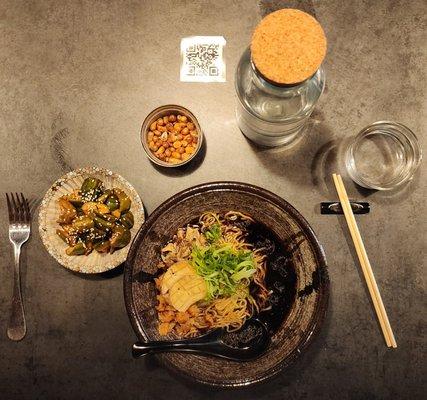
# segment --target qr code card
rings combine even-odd
[[[180,74],[180,80],[186,82],[226,82],[226,74],[225,63],[223,57],[223,50],[226,42],[223,36],[194,36],[181,39],[181,50],[182,62]]]

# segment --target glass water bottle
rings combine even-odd
[[[251,52],[249,46],[241,57],[236,70],[235,79],[235,86],[238,98],[236,113],[238,125],[244,135],[252,141],[260,145],[270,147],[282,145],[290,145],[294,143],[303,135],[305,126],[325,86],[325,75],[321,65],[313,76],[302,82],[291,85],[279,85],[267,80],[259,73],[251,59]]]

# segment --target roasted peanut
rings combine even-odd
[[[167,131],[171,132],[173,129],[173,124],[170,122],[169,121],[166,125],[166,127]]]
[[[150,124],[150,129],[147,134],[147,140],[150,151],[159,159],[170,163],[177,164],[189,159],[195,151],[198,140],[198,133],[193,122],[185,115],[170,114],[162,117]]]
[[[156,155],[159,155],[165,152],[165,150],[164,146],[162,146],[156,151]]]
[[[174,126],[174,130],[179,133],[182,129],[183,127],[181,123],[175,123]]]

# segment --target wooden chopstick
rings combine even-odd
[[[364,245],[353,213],[351,207],[341,176],[333,173],[333,178],[336,188],[348,226],[360,263],[369,291],[385,340],[388,347],[396,348],[397,344],[382,300]]]
[[[386,324],[380,305],[382,302],[373,274],[370,276],[368,265],[370,265],[355,219],[350,206],[349,209],[347,203],[348,199],[347,194],[343,185],[341,177],[334,174],[333,177],[344,213],[353,241],[362,269],[371,297],[384,337],[388,347],[392,346],[391,336]]]

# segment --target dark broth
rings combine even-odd
[[[267,261],[266,284],[268,289],[272,291],[269,297],[271,309],[261,312],[258,317],[261,320],[266,324],[270,333],[276,332],[288,314],[292,305],[295,301],[296,291],[297,276],[293,265],[291,256],[282,245],[273,233],[261,223],[250,223],[246,228],[248,235],[245,240],[252,244],[255,249],[262,248],[266,248]]]

